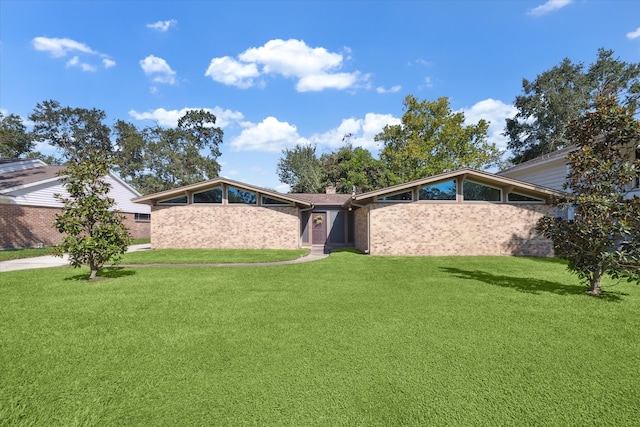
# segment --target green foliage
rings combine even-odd
[[[0,158],[18,158],[28,154],[32,151],[35,145],[31,134],[27,132],[26,127],[23,123],[20,116],[13,114],[5,116],[0,112]]]
[[[539,75],[532,81],[523,78],[523,94],[516,97],[514,104],[518,111],[514,118],[506,120],[505,135],[509,138],[508,147],[514,154],[512,161],[517,164],[570,145],[572,142],[566,133],[566,127],[570,121],[577,118],[594,106],[597,98],[603,95],[616,94],[622,103],[637,108],[640,101],[640,63],[625,63],[613,57],[613,51],[600,48],[595,63],[591,64],[586,71],[583,63],[574,64],[567,57],[558,65]]]
[[[320,158],[324,173],[324,178],[325,186],[334,185],[337,193],[342,193],[347,194],[352,192],[355,187],[357,193],[375,190],[387,186],[390,180],[382,161],[374,158],[368,150],[361,147],[353,147],[349,144],[336,151],[328,154],[323,154]]]
[[[267,249],[156,249],[152,250],[129,252],[123,255],[122,259],[122,263],[129,264],[219,264],[242,263],[257,263],[293,260],[309,253],[308,249],[289,250]]]
[[[464,125],[464,113],[455,113],[450,109],[448,100],[445,96],[434,102],[421,101],[410,95],[405,98],[402,123],[398,125],[387,125],[374,139],[385,143],[380,157],[392,176],[392,184],[405,182],[464,167],[483,169],[496,163],[501,154],[495,145],[487,142],[488,123],[482,119],[475,125]]]
[[[157,192],[184,185],[195,183],[218,176],[220,166],[216,159],[220,156],[219,146],[222,142],[223,132],[219,127],[215,127],[216,116],[204,110],[191,110],[181,117],[176,128],[163,128],[157,125],[139,130],[132,124],[122,121],[117,121],[114,128],[119,155],[115,161],[115,168],[119,175],[144,194]]]
[[[106,117],[104,110],[62,107],[58,101],[49,100],[38,104],[29,118],[34,122],[33,133],[35,140],[48,143],[62,151],[63,156],[66,160],[87,158],[95,151],[111,156],[114,150],[110,137],[111,129],[102,122]]]
[[[606,274],[616,277],[624,277],[640,283],[640,197],[625,198],[626,192],[640,180],[640,160],[634,157],[640,141],[640,122],[634,118],[635,111],[632,105],[618,106],[614,96],[600,97],[595,110],[570,123],[567,129],[567,137],[579,147],[568,156],[570,171],[567,178],[566,188],[572,192],[565,198],[557,201],[559,207],[566,209],[571,205],[575,210],[575,220],[569,221],[545,217],[538,224],[539,231],[553,241],[556,253],[569,261],[568,267],[587,283],[589,292],[596,295],[600,294],[600,280]]]
[[[290,186],[291,192],[296,193],[314,193],[324,191],[324,173],[322,168],[322,164],[316,155],[316,147],[309,145],[297,145],[292,149],[283,149],[283,156],[279,161],[277,165],[277,171],[280,181]]]
[[[55,247],[56,255],[61,256],[68,252],[71,265],[76,268],[87,264],[90,269],[90,279],[95,278],[98,271],[109,261],[117,263],[119,256],[125,252],[130,241],[130,235],[124,223],[124,216],[114,209],[115,201],[109,196],[110,186],[104,179],[109,172],[109,162],[106,155],[93,149],[89,158],[73,159],[68,162],[66,167],[60,174],[60,180],[65,186],[68,196],[55,195],[64,205],[61,214],[57,215],[54,224],[58,231],[65,234],[63,241]]]

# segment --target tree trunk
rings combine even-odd
[[[91,280],[95,279],[98,271],[98,268],[92,263],[89,264],[90,269],[90,273],[89,280]]]
[[[589,294],[595,296],[600,296],[602,292],[600,286],[601,279],[601,275],[600,274],[596,274],[594,273],[590,280],[590,286],[587,292]]]

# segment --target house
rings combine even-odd
[[[534,230],[537,220],[543,216],[552,214],[551,199],[561,193],[548,188],[472,169],[462,169],[366,193],[346,195],[329,191],[325,194],[285,194],[224,178],[218,178],[132,199],[135,203],[150,204],[154,220],[151,226],[151,239],[153,248],[264,248],[293,249],[319,246],[327,248],[352,247],[373,255],[513,255],[552,256],[551,242],[537,235]]]
[[[62,203],[53,196],[57,193],[67,194],[57,174],[64,166],[50,166],[37,159],[0,159],[0,241],[0,249],[50,246],[59,243],[63,236],[53,226],[54,217],[61,212]],[[125,223],[130,230],[134,238],[148,238],[150,233],[150,207],[134,203],[130,200],[141,195],[127,184],[115,174],[111,173],[105,179],[111,186],[110,196],[116,200],[116,206],[126,217]]]
[[[551,188],[557,190],[562,190],[570,167],[568,163],[567,156],[578,149],[577,145],[573,145],[548,154],[543,155],[505,170],[498,173],[501,176],[524,181]],[[625,196],[627,198],[640,197],[640,178],[629,186],[628,191]],[[640,159],[640,147],[627,147],[626,149],[628,158],[632,160]]]

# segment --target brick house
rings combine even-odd
[[[59,180],[57,174],[64,166],[50,166],[38,159],[1,159],[0,167],[0,249],[39,247],[55,245],[61,241],[62,235],[54,228],[53,224],[56,214],[60,213],[62,205],[53,195],[57,193],[66,194],[64,186]],[[150,234],[150,207],[133,203],[130,199],[141,196],[138,192],[111,172],[105,179],[111,186],[110,196],[116,200],[116,207],[126,216],[125,223],[130,230],[134,238],[148,238]]]
[[[362,194],[337,194],[330,190],[325,194],[285,194],[224,178],[220,178],[132,199],[135,203],[150,204],[154,220],[151,226],[151,239],[153,248],[266,248],[293,249],[317,246],[328,248],[352,247],[373,255],[507,255],[552,256],[551,242],[536,235],[534,228],[539,217],[552,214],[551,198],[560,193],[548,188],[471,169],[450,172]]]

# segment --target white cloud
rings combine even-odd
[[[396,85],[392,87],[388,89],[387,89],[381,86],[376,88],[376,90],[377,92],[382,94],[391,93],[395,93],[399,92],[402,88],[400,85]]]
[[[171,27],[175,27],[177,25],[178,21],[174,19],[170,19],[172,20],[162,21],[158,21],[154,23],[150,24],[147,24],[146,27],[155,30],[162,32],[167,32]]]
[[[635,31],[629,32],[625,36],[629,39],[635,39],[640,37],[640,27],[638,27]]]
[[[233,150],[238,151],[253,151],[280,152],[283,148],[292,147],[298,144],[307,144],[310,142],[298,134],[296,126],[290,124],[286,122],[282,122],[271,116],[266,118],[261,122],[257,124],[249,123],[245,123],[246,129],[243,130],[240,135],[233,139],[230,144]]]
[[[93,72],[97,71],[97,67],[87,63],[81,62],[78,56],[74,56],[69,60],[67,61],[66,66],[68,68],[75,67],[79,68],[83,71],[88,72]]]
[[[500,149],[504,151],[507,147],[508,138],[500,134],[504,131],[505,119],[514,117],[518,110],[513,105],[503,103],[502,101],[489,98],[478,102],[470,108],[461,110],[465,116],[465,125],[476,124],[482,119],[489,122],[488,137],[488,141],[495,144]]]
[[[75,51],[90,54],[98,54],[85,44],[66,38],[58,38],[36,37],[32,41],[34,48],[39,51],[49,52],[54,57],[64,57],[69,53]]]
[[[209,76],[215,81],[222,83],[226,85],[235,86],[244,89],[254,86],[254,78],[260,75],[256,64],[243,64],[232,58],[226,56],[212,59],[210,64],[204,75]]]
[[[280,76],[299,79],[295,87],[299,92],[309,91],[320,91],[328,88],[343,89],[355,86],[358,81],[366,80],[370,77],[357,72],[349,73],[335,73],[342,67],[344,59],[342,54],[330,52],[321,47],[311,48],[304,41],[292,39],[286,40],[276,39],[268,41],[264,46],[251,48],[238,55],[237,59],[229,57],[213,58],[205,74],[214,80],[225,84],[245,88],[252,87],[255,83],[254,79],[263,74]],[[344,52],[350,53],[347,47]]]
[[[148,76],[153,76],[153,81],[159,83],[163,83],[172,85],[176,83],[176,74],[164,59],[151,55],[150,55],[140,61],[140,65],[144,72]]]
[[[546,14],[560,9],[570,4],[574,0],[548,0],[547,2],[541,5],[527,11],[527,15],[541,16]]]
[[[167,110],[163,108],[159,108],[155,110],[141,113],[134,110],[129,111],[130,116],[137,120],[150,120],[156,122],[161,126],[170,127],[176,127],[179,118],[185,115],[188,111],[201,109],[216,115],[216,122],[215,126],[224,128],[234,124],[239,124],[244,118],[243,114],[236,111],[226,110],[219,107],[214,108],[184,108],[180,110]]]
[[[117,64],[107,55],[94,50],[85,44],[77,41],[65,38],[58,38],[36,37],[32,41],[33,46],[37,51],[48,52],[53,58],[61,58],[71,54],[74,54],[66,63],[67,68],[75,67],[79,68],[83,71],[93,72],[97,71],[98,67],[86,61],[86,56],[100,56],[102,58],[102,65],[106,68],[111,68]]]

